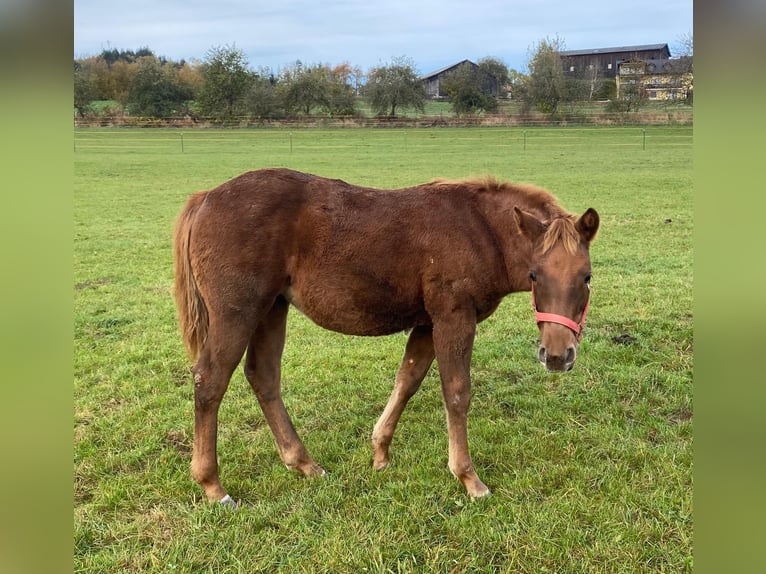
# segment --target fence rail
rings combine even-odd
[[[150,118],[121,115],[74,117],[74,127],[141,127],[212,128],[216,127],[229,128],[287,127],[292,128],[326,127],[339,128],[369,127],[390,128],[404,127],[408,128],[423,127],[534,127],[584,125],[603,126],[678,125],[691,125],[693,121],[693,108],[674,107],[666,111],[654,110],[640,112],[618,113],[601,112],[597,113],[565,113],[555,118],[534,114],[503,114],[457,117],[449,115],[432,115],[415,117],[317,116],[283,119],[268,119],[245,117],[238,117],[225,121],[215,121],[211,118],[183,117]]]

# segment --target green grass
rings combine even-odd
[[[692,568],[692,129],[687,127],[652,128],[643,129],[223,130],[184,131],[166,130],[75,130],[75,197],[74,564],[76,572],[684,572]],[[533,182],[551,189],[567,209],[578,213],[591,205],[599,211],[603,225],[592,248],[593,301],[576,368],[567,374],[547,374],[535,360],[537,336],[527,294],[511,295],[479,329],[473,359],[473,401],[468,424],[474,464],[494,495],[472,503],[446,468],[447,435],[438,377],[434,368],[404,413],[392,445],[392,465],[382,473],[372,471],[369,436],[389,394],[406,337],[349,338],[319,329],[297,313],[291,312],[283,371],[285,403],[311,454],[331,473],[327,479],[305,480],[285,470],[256,401],[240,370],[233,378],[220,415],[219,454],[223,484],[243,505],[234,513],[203,501],[202,491],[189,477],[193,406],[189,367],[176,327],[172,295],[171,229],[186,196],[247,170],[267,166],[285,166],[368,185],[396,187],[433,179],[490,173],[501,179]],[[628,346],[612,340],[625,332],[636,339]]]

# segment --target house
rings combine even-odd
[[[652,44],[632,46],[564,51],[560,52],[563,69],[566,76],[572,76],[580,78],[594,77],[607,78],[616,78],[619,64],[628,61],[661,60],[670,58],[671,56],[668,44]]]
[[[691,64],[689,58],[678,58],[676,59],[660,59],[632,60],[619,63],[616,78],[617,97],[625,97],[629,92],[630,88],[634,86],[634,92],[650,100],[669,100],[686,99],[692,96],[693,84],[693,78]]]

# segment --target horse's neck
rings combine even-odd
[[[485,216],[494,231],[497,243],[501,246],[508,280],[509,293],[530,290],[529,276],[532,246],[530,242],[520,233],[514,221],[513,214],[513,206],[517,205],[520,209],[528,211],[542,218],[548,218],[541,211],[539,205],[526,204],[525,202],[517,203],[499,203],[494,200],[488,202],[484,207]]]

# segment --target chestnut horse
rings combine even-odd
[[[473,498],[490,494],[474,468],[467,443],[467,416],[470,400],[470,364],[477,323],[491,315],[506,294],[532,289],[541,339],[538,358],[550,371],[566,371],[573,366],[589,298],[590,263],[589,246],[598,229],[599,215],[591,208],[578,218],[564,211],[549,192],[530,186],[498,182],[493,179],[433,182],[401,190],[372,189],[285,169],[264,169],[243,174],[211,190],[191,195],[178,219],[174,237],[175,293],[181,331],[193,365],[195,420],[191,471],[209,499],[236,506],[219,481],[216,449],[218,410],[231,376],[245,353],[244,371],[270,427],[284,465],[308,476],[324,475],[324,470],[311,458],[295,430],[281,398],[281,357],[284,347],[288,309],[291,304],[323,328],[347,334],[381,336],[411,329],[391,396],[372,432],[373,467],[380,470],[389,463],[389,447],[400,416],[436,358],[439,370],[448,426],[449,468]]]

